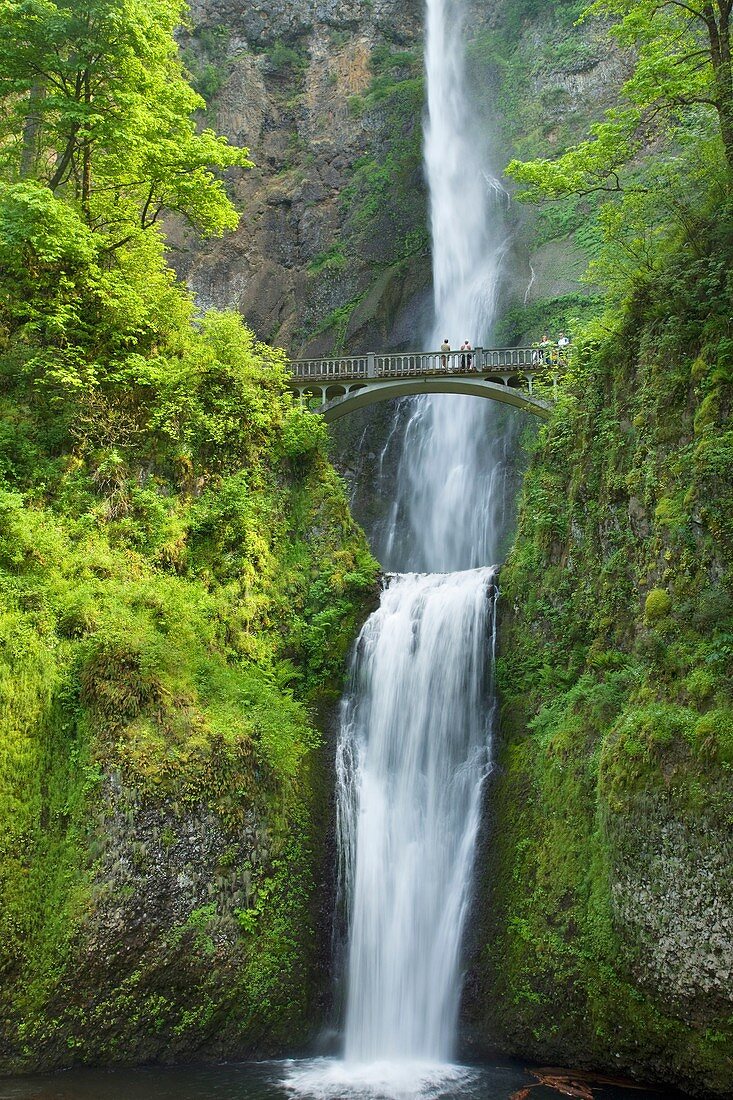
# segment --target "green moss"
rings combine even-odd
[[[296,405],[286,386],[284,355],[257,342],[236,315],[213,312],[195,319],[189,298],[162,267],[160,247],[119,258],[114,278],[125,280],[126,308],[95,315],[97,269],[65,283],[67,329],[63,340],[87,385],[62,384],[46,367],[49,340],[41,323],[32,332],[3,312],[0,385],[0,936],[2,1068],[13,1070],[91,1062],[131,1062],[227,1052],[274,1052],[310,1033],[319,978],[314,891],[323,844],[322,748],[314,716],[341,691],[348,649],[373,592],[377,566],[348,510],[344,487],[326,460],[323,421]],[[254,936],[237,923],[235,909],[262,908]],[[39,318],[56,309],[41,286],[32,306]],[[100,356],[99,377],[86,367]]]
[[[345,253],[343,242],[339,241],[329,249],[315,257],[308,266],[309,272],[315,274],[325,271],[343,271],[348,265],[348,259]]]
[[[225,1003],[232,1002],[222,1040],[264,1050],[307,1030],[314,932],[309,909],[317,848],[308,841],[294,846],[294,829],[309,832],[316,784],[308,781],[320,740],[306,704],[341,688],[345,657],[373,581],[373,564],[350,519],[342,489],[319,458],[309,475],[256,508],[256,540],[245,526],[208,525],[209,507],[200,500],[190,506],[189,563],[182,576],[153,565],[128,546],[113,547],[83,516],[71,523],[40,509],[5,511],[5,543],[16,561],[2,573],[5,642],[0,670],[3,714],[0,770],[3,1010],[14,1067],[90,1059],[133,1060],[204,1044]],[[185,999],[196,1015],[160,1029],[158,1045],[149,1042],[150,1015],[141,990],[160,983],[144,959],[134,1018],[125,1020],[119,1050],[108,1045],[109,1033],[121,1027],[132,995],[126,962],[98,960],[88,978],[75,972],[75,952],[99,888],[89,856],[103,775],[117,774],[143,804],[174,807],[161,844],[171,852],[189,814],[205,803],[228,837],[255,814],[269,832],[274,862],[253,871],[253,890],[281,875],[290,892],[276,920],[265,904],[259,932],[239,948],[247,960],[249,986],[240,985],[203,926],[211,913],[191,912],[184,940],[211,957],[215,977],[191,973]],[[103,984],[98,1010],[90,1022],[83,1005],[97,996],[96,983]],[[266,524],[274,521],[281,541],[272,546]],[[268,980],[267,1011],[259,1014],[259,999]],[[147,855],[130,851],[144,873]],[[175,1017],[179,998],[166,993]],[[162,960],[179,949],[159,947]],[[263,574],[248,571],[253,560]]]
[[[623,1068],[725,1096],[730,1091],[733,1039],[725,990],[673,995],[648,961],[666,932],[654,922],[664,913],[675,926],[694,919],[690,912],[665,909],[667,845],[687,868],[685,882],[703,908],[726,896],[727,883],[695,877],[702,852],[722,868],[730,863],[733,619],[733,542],[728,535],[733,469],[727,438],[732,383],[709,365],[726,360],[732,223],[717,220],[701,233],[698,261],[685,252],[670,256],[651,284],[640,278],[623,311],[585,329],[551,422],[543,428],[523,489],[517,537],[503,573],[498,685],[502,703],[502,733],[492,807],[493,852],[486,872],[483,953],[476,969],[481,982],[469,1010],[479,1034],[514,1051],[546,1061]],[[621,903],[631,882],[633,907]]]
[[[672,602],[669,593],[662,589],[656,588],[649,592],[646,598],[644,608],[645,618],[651,622],[660,619],[669,614],[672,606]],[[659,506],[657,512],[657,518],[659,518]]]

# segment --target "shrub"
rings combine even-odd
[[[651,622],[658,620],[669,614],[672,604],[671,598],[665,590],[656,588],[650,591],[646,597],[645,606],[645,618]]]
[[[282,430],[282,444],[285,455],[291,460],[325,450],[328,438],[327,426],[321,417],[299,406],[295,406],[287,414]]]

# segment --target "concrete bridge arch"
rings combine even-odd
[[[551,411],[559,360],[534,348],[492,349],[476,348],[468,354],[460,352],[429,352],[361,355],[326,359],[293,361],[291,388],[312,406],[330,423],[362,408],[406,396],[425,394],[460,394],[493,400],[547,419]]]

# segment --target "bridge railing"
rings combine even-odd
[[[525,347],[521,348],[491,349],[477,348],[470,351],[449,351],[407,352],[384,354],[369,353],[364,355],[312,358],[292,361],[293,380],[316,382],[401,377],[426,374],[508,372],[539,371],[557,364],[562,355],[554,348]]]
[[[527,348],[491,349],[481,349],[481,369],[500,370],[508,367],[515,369],[524,367],[537,368],[549,363],[549,355],[540,349],[531,347]]]
[[[315,380],[368,377],[368,356],[363,355],[334,358],[315,358],[293,361],[292,365],[294,377]]]

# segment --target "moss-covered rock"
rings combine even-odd
[[[324,427],[314,415],[294,407],[271,351],[256,346],[237,318],[217,315],[176,336],[191,342],[192,361],[177,353],[141,388],[108,384],[93,391],[95,427],[87,428],[87,393],[45,403],[15,366],[12,342],[0,368],[2,433],[0,519],[0,1071],[281,1052],[305,1041],[317,1025],[325,981],[320,920],[329,807],[330,759],[322,718],[340,695],[349,647],[375,592],[376,564],[349,513],[343,486],[324,456]]]
[[[699,226],[700,253],[695,261],[684,251],[671,257],[653,281],[641,280],[614,329],[582,343],[557,409],[542,436],[524,487],[517,540],[502,575],[503,615],[498,677],[502,704],[502,731],[493,793],[490,852],[484,868],[483,947],[468,1007],[474,1037],[538,1059],[617,1069],[678,1084],[702,1095],[729,1095],[733,1084],[733,923],[730,732],[733,715],[733,580],[731,412],[733,401],[729,315],[733,230],[728,215]]]

